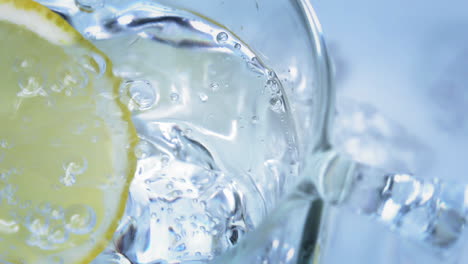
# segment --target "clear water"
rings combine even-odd
[[[118,8],[124,12],[116,13],[111,6],[88,1],[77,1],[79,9],[87,12],[65,12],[56,7],[80,31],[112,59],[115,74],[122,77],[121,99],[130,109],[141,140],[135,151],[139,161],[136,175],[132,183],[126,213],[116,233],[113,244],[94,263],[205,263],[238,243],[246,233],[254,229],[275,206],[281,197],[296,182],[298,167],[294,125],[291,120],[288,104],[279,79],[248,46],[224,28],[190,13],[152,4],[144,6],[137,5]]]

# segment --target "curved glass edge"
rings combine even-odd
[[[335,105],[335,89],[332,76],[331,64],[321,25],[315,12],[309,0],[291,0],[301,18],[308,27],[309,35],[313,56],[316,60],[314,64],[317,75],[317,80],[316,84],[322,87],[319,91],[319,99],[322,104],[316,109],[315,118],[316,125],[311,127],[321,127],[320,133],[316,135],[319,139],[317,144],[309,147],[305,154],[307,163],[313,163],[317,156],[323,159],[321,153],[325,153],[331,149],[331,144],[330,137],[333,120],[333,113]],[[310,206],[304,226],[299,255],[298,264],[307,264],[312,263],[317,264],[321,262],[321,245],[325,244],[323,232],[327,217],[327,211],[323,201],[314,203]],[[303,174],[309,174],[320,173],[316,170],[307,170],[311,167],[306,163]],[[317,175],[312,175],[315,179],[320,178],[324,178]]]

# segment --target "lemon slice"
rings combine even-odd
[[[127,196],[128,186],[136,166],[133,150],[137,137],[128,111],[118,100],[119,79],[113,76],[110,61],[88,42],[59,16],[42,6],[30,0],[0,0],[0,230],[0,263],[88,263],[107,246],[122,215]]]

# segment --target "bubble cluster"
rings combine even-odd
[[[65,243],[69,243],[74,235],[83,235],[92,232],[95,225],[95,214],[93,209],[86,205],[74,205],[69,207],[65,210],[61,207],[47,202],[43,202],[30,209],[22,222],[15,222],[11,228],[20,229],[19,225],[23,225],[29,232],[26,242],[29,246],[36,247],[46,250],[54,250],[62,247]],[[50,263],[61,263],[59,258],[55,258],[55,262]],[[15,217],[19,220],[23,219],[19,216]]]

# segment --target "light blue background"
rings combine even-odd
[[[423,178],[436,177],[459,184],[468,183],[468,47],[468,1],[456,0],[441,1],[403,0],[389,1],[367,0],[311,0],[319,18],[335,65],[338,96],[337,107],[339,112],[355,111],[344,106],[349,100],[368,106],[385,118],[399,135],[388,138],[361,138],[361,143],[365,145],[367,140],[377,148],[385,148],[389,160],[403,160],[399,163],[385,161],[378,164],[390,170],[408,170]],[[368,218],[341,211],[335,211],[332,226],[333,234],[330,246],[324,253],[327,263],[365,264],[370,263],[384,264],[389,263],[415,264],[420,263],[468,263],[468,243],[464,242],[448,253],[449,257],[445,258],[412,242],[403,242],[382,225],[376,224]],[[415,157],[410,162],[406,157]]]

